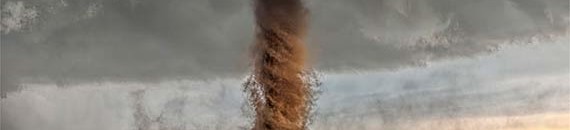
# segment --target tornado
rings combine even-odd
[[[253,74],[245,84],[247,92],[249,90],[249,101],[253,108],[255,114],[252,126],[252,130],[301,130],[306,129],[308,114],[310,110],[311,90],[303,77],[306,67],[306,51],[304,41],[306,34],[306,24],[307,10],[303,5],[302,0],[254,0],[254,9],[256,26],[255,33],[255,42],[252,50]]]

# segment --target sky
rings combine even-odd
[[[569,10],[569,0],[426,0],[422,1],[400,0],[307,0],[306,5],[310,11],[308,44],[310,56],[309,63],[321,74],[323,91],[319,99],[312,129],[384,129],[407,130],[440,128],[445,129],[570,129],[570,103]],[[6,0],[2,2],[1,38],[2,130],[123,130],[140,128],[151,129],[237,129],[246,128],[250,113],[244,104],[241,84],[250,69],[248,57],[253,38],[253,20],[250,1],[244,0],[189,0],[185,1],[167,0],[160,1],[144,0]],[[455,125],[445,126],[441,122]]]

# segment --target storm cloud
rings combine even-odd
[[[149,0],[2,0],[2,29],[1,33],[2,86],[4,90],[11,89],[23,82],[55,82],[62,85],[75,82],[106,80],[139,80],[150,81],[166,79],[191,78],[232,77],[242,75],[249,70],[247,51],[253,42],[253,19],[250,0],[190,0],[186,1],[168,0],[155,1]],[[311,11],[309,44],[312,61],[317,69],[327,72],[396,69],[408,66],[415,66],[443,59],[475,56],[482,53],[492,52],[507,44],[536,43],[556,37],[564,37],[568,31],[569,0],[424,0],[420,1],[404,0],[311,0],[306,2]]]

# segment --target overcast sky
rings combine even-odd
[[[31,78],[61,80],[92,80],[161,79],[177,77],[191,78],[226,77],[244,74],[248,69],[248,49],[253,41],[253,18],[249,0],[161,0],[29,0],[25,1],[7,0],[3,2],[2,37],[2,73],[19,80],[32,82]],[[307,0],[307,5],[311,11],[309,44],[313,65],[319,69],[330,71],[382,69],[421,64],[428,61],[459,57],[472,56],[494,50],[500,45],[516,42],[526,43],[535,39],[564,36],[568,29],[569,1],[565,0],[453,0],[430,0],[418,1],[396,0]]]
[[[170,127],[195,129],[199,126],[205,129],[216,129],[210,124],[228,124],[222,128],[233,129],[245,125],[240,84],[249,71],[249,51],[253,38],[253,18],[249,0],[25,0],[3,0],[1,4],[1,60],[2,106],[2,127],[8,130],[113,130],[134,129],[143,117],[164,121],[147,127]],[[406,124],[429,119],[529,115],[552,113],[570,114],[569,38],[570,6],[567,0],[306,0],[310,13],[310,31],[307,44],[309,48],[311,65],[322,74],[324,92],[318,102],[320,116],[313,126],[318,129],[330,129],[336,124],[350,124],[345,129],[380,128],[407,130]]]

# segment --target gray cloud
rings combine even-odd
[[[500,117],[535,115],[546,113],[570,113],[567,96],[570,95],[569,82],[570,60],[567,54],[570,53],[570,39],[566,38],[559,41],[533,45],[517,46],[509,46],[495,54],[468,59],[450,60],[432,64],[425,68],[413,68],[392,72],[372,72],[355,75],[351,74],[330,74],[326,76],[323,85],[327,90],[321,97],[319,101],[319,116],[315,125],[315,129],[332,129],[336,128],[347,129],[393,129],[397,130],[418,129],[417,124],[423,121],[430,121],[442,119],[454,119]],[[456,128],[465,129],[483,129],[491,125],[475,125],[478,127],[467,125],[472,123],[477,124],[477,121],[467,121],[466,125],[459,121],[444,123],[446,125],[457,125]],[[446,126],[434,125],[426,129],[442,129]],[[522,127],[531,127],[530,123],[521,123]],[[506,125],[509,123],[497,123]],[[559,128],[566,128],[566,125]]]
[[[367,129],[416,130],[423,121],[452,120],[441,122],[425,129],[442,129],[451,125],[459,129],[483,129],[494,126],[484,123],[491,122],[501,125],[512,125],[508,122],[517,122],[518,128],[533,127],[532,122],[540,121],[543,117],[527,119],[521,119],[516,116],[536,115],[557,113],[564,117],[570,112],[568,95],[570,95],[570,60],[567,54],[570,53],[569,38],[552,43],[520,46],[510,46],[492,55],[470,58],[458,59],[435,63],[423,68],[409,68],[391,72],[343,73],[324,73],[323,84],[324,91],[317,103],[318,110],[312,127],[316,130],[345,129]],[[2,130],[75,130],[79,129],[86,130],[161,129],[225,129],[234,130],[244,128],[248,123],[247,117],[239,114],[249,114],[242,111],[245,98],[241,90],[240,79],[215,79],[211,80],[170,80],[153,83],[129,82],[111,82],[76,84],[64,89],[52,84],[26,84],[23,91],[10,93],[7,98],[1,99]],[[498,117],[508,117],[503,120],[494,120]],[[567,126],[548,126],[562,129]],[[480,118],[483,120],[465,120],[470,118]],[[560,122],[564,122],[569,118],[563,118]],[[498,127],[504,129],[509,127]]]
[[[243,74],[248,70],[248,50],[253,38],[253,19],[251,15],[250,2],[246,0],[195,0],[187,1],[165,0],[157,1],[145,0],[29,0],[22,2],[26,9],[32,9],[38,13],[32,22],[2,35],[2,85],[4,90],[11,89],[19,82],[55,81],[61,83],[101,80],[147,80],[181,78],[200,78],[233,76]],[[313,0],[306,2],[311,10],[310,47],[316,68],[328,71],[390,69],[442,59],[456,57],[470,56],[496,49],[500,45],[516,42],[528,42],[534,39],[546,39],[566,34],[568,29],[568,16],[569,8],[567,0],[459,0],[398,1],[394,0]],[[7,3],[16,1],[2,1],[3,6]]]
[[[9,1],[10,2],[5,2],[2,6],[2,11],[1,11],[3,16],[0,25],[0,32],[4,33],[8,33],[12,31],[19,30],[20,30],[27,25],[32,23],[34,19],[38,16],[37,11],[32,8],[26,8],[22,1],[15,2]]]
[[[460,56],[470,56],[480,53],[495,50],[498,45],[516,42],[530,42],[531,38],[546,39],[552,35],[564,36],[568,28],[568,1],[536,1],[480,0],[476,1],[466,0],[457,1],[441,0],[416,1],[406,0],[358,0],[354,1],[332,0],[322,0],[311,3],[313,14],[313,37],[318,50],[322,50],[318,61],[326,68],[333,69],[343,66],[350,68],[377,68],[396,67],[407,64]]]

